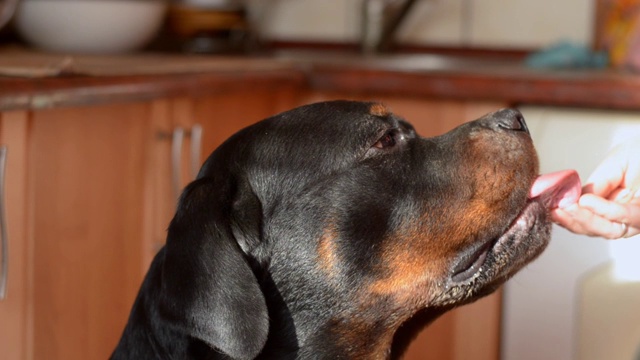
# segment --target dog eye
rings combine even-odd
[[[373,147],[375,147],[379,149],[384,149],[395,146],[396,144],[396,133],[395,131],[391,131],[389,132],[388,132],[373,145]]]

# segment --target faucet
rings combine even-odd
[[[19,0],[3,0],[1,5],[0,3],[0,29],[2,29],[4,25],[6,25],[14,14],[18,1]]]
[[[417,0],[363,0],[362,5],[361,50],[365,53],[388,52],[393,48],[397,31],[411,9]]]

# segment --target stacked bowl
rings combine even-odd
[[[164,0],[21,0],[18,4],[15,15],[15,23],[18,33],[29,43],[44,50],[58,52],[101,54],[123,53],[139,49],[152,40],[162,26],[168,6],[168,1]]]

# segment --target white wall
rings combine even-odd
[[[525,268],[506,284],[504,290],[503,317],[502,360],[580,360],[575,356],[578,338],[578,310],[580,298],[580,285],[583,277],[598,265],[609,260],[609,241],[572,234],[561,228],[555,226],[550,245],[541,257]],[[640,136],[640,113],[591,110],[580,110],[538,107],[525,107],[520,109],[525,117],[540,157],[541,172],[545,173],[570,168],[576,169],[584,181],[603,158],[611,146],[631,136]],[[636,238],[627,241],[640,241]]]
[[[399,34],[402,41],[415,44],[448,45],[467,45],[528,48],[545,46],[560,40],[569,40],[584,44],[591,43],[595,1],[574,0],[422,0],[416,6]],[[287,40],[322,40],[352,42],[357,40],[359,35],[360,11],[362,0],[249,0],[253,11],[260,20],[259,27],[268,38]]]

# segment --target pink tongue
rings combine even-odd
[[[577,202],[581,194],[581,184],[579,176],[575,170],[565,170],[539,176],[535,181],[529,193],[531,199],[541,197],[549,209],[558,208],[565,208]]]

